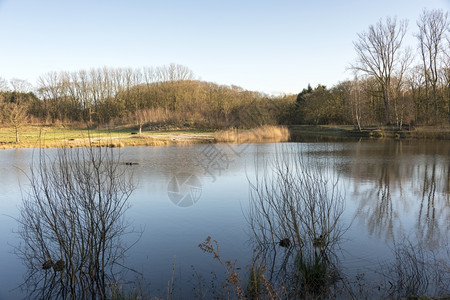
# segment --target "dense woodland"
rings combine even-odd
[[[23,80],[15,79],[8,81],[0,77],[0,104],[2,108],[2,124],[16,127],[27,123],[52,124],[79,124],[108,125],[131,124],[139,128],[158,128],[169,126],[218,129],[231,127],[246,128],[267,124],[352,124],[359,128],[371,125],[392,125],[400,128],[404,125],[441,125],[450,123],[450,19],[448,13],[440,10],[424,10],[416,25],[414,36],[417,42],[415,50],[402,44],[407,31],[408,22],[390,18],[381,19],[377,24],[369,26],[368,30],[358,34],[354,44],[356,59],[349,67],[353,78],[330,87],[322,86],[304,88],[298,95],[272,96],[234,86],[227,86],[197,80],[192,71],[185,66],[173,64],[159,67],[127,68],[103,68],[70,72],[53,72],[40,76],[34,86]]]

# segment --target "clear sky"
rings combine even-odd
[[[105,66],[116,67],[131,67],[154,66],[173,63],[185,65],[200,79],[221,84],[234,84],[244,88],[272,94],[283,93],[297,93],[310,83],[313,87],[320,83],[331,86],[352,76],[346,69],[355,57],[353,42],[357,38],[356,34],[367,30],[368,26],[387,16],[409,19],[408,45],[417,46],[412,33],[417,31],[416,22],[423,8],[450,10],[450,0],[352,0],[348,1],[326,0],[270,0],[157,0],[0,0],[0,77],[26,79],[34,85],[38,76],[51,71],[74,71]]]

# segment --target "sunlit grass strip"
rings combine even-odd
[[[187,145],[201,143],[207,143],[212,139],[197,139],[175,140],[167,138],[153,138],[149,137],[137,138],[132,138],[129,137],[125,138],[112,138],[114,139],[106,138],[89,141],[88,139],[70,140],[44,140],[33,142],[25,142],[5,144],[0,145],[0,149],[25,148],[53,148],[68,147],[68,148],[93,146],[102,147],[109,147],[113,148],[117,147],[134,146],[157,146],[180,145]]]
[[[0,149],[21,148],[44,148],[67,147],[83,147],[92,145],[104,147],[145,146],[160,146],[176,144],[183,145],[212,142],[214,139],[212,132],[194,130],[146,131],[139,137],[132,128],[98,129],[72,129],[61,127],[28,126],[20,131],[20,142],[16,144],[14,130],[6,127],[0,129]]]

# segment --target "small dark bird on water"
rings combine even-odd
[[[279,245],[282,247],[286,247],[285,248],[289,247],[291,243],[289,239],[287,238],[285,238],[279,241]]]
[[[63,270],[64,268],[64,261],[61,259],[59,260],[54,264],[53,263],[53,267],[54,271],[59,272]]]
[[[54,264],[52,260],[50,259],[46,261],[42,264],[42,269],[46,270],[51,268],[53,265]]]
[[[325,242],[323,235],[320,235],[319,238],[314,238],[313,241],[313,246],[316,247],[323,247]]]

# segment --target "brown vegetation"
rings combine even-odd
[[[266,125],[252,129],[242,130],[236,129],[232,129],[223,131],[219,131],[214,134],[215,138],[217,142],[232,143],[238,143],[273,142],[285,142],[289,141],[290,136],[289,131],[287,127],[281,126],[270,126]]]

